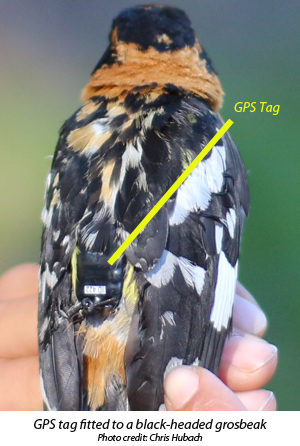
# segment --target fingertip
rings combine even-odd
[[[239,336],[235,335],[230,338],[226,344],[223,353],[219,371],[219,375],[226,385],[236,392],[253,390],[264,386],[272,377],[275,373],[278,361],[278,352],[275,346],[260,338],[250,335]]]
[[[242,392],[237,393],[237,395],[242,402],[247,408],[248,411],[276,411],[277,405],[276,399],[273,392],[268,390],[262,389],[257,390]]]
[[[277,402],[274,393],[271,391],[265,391],[269,394],[265,399],[265,400],[259,408],[258,410],[261,411],[276,411],[277,409]]]
[[[232,391],[216,376],[211,372],[201,367],[187,366],[180,366],[169,373],[165,380],[165,404],[167,410],[200,411],[222,411],[245,410],[245,407]]]
[[[237,282],[236,287],[236,294],[237,294],[255,305],[259,307],[259,305],[256,300],[250,292],[239,282]]]
[[[234,303],[233,312],[233,324],[235,328],[244,332],[252,334],[259,336],[263,336],[267,329],[267,319],[264,313],[260,308],[252,302],[238,295],[236,295]]]
[[[197,392],[199,384],[199,376],[193,367],[185,366],[180,366],[170,371],[166,377],[164,385],[165,395],[165,403],[168,410],[179,410],[183,406],[188,403],[193,396]]]

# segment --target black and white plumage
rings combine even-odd
[[[178,9],[155,6],[140,6],[123,11],[113,23],[110,46],[96,68],[84,93],[85,104],[63,125],[48,180],[45,208],[43,212],[44,229],[41,259],[39,325],[41,375],[45,406],[49,410],[157,410],[163,407],[163,379],[168,370],[179,364],[199,364],[217,373],[225,340],[230,330],[243,220],[248,211],[248,190],[245,171],[238,150],[227,132],[112,267],[106,261],[223,125],[218,109],[222,101],[222,89],[209,60],[196,38],[186,15]]]

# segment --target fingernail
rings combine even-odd
[[[267,327],[267,321],[266,317],[264,313],[260,308],[249,301],[236,295],[233,312],[233,323],[235,327],[245,332],[253,334],[257,334],[265,331]]]
[[[263,403],[258,410],[260,411],[264,411],[270,403],[273,406],[277,404],[271,400],[275,400],[275,397],[273,392],[271,391],[269,391],[269,393],[267,397]]]
[[[249,335],[244,336],[233,336],[229,339],[226,350],[224,350],[223,359],[240,370],[248,373],[252,373],[264,366],[277,355],[277,347],[263,340]]]
[[[177,410],[184,406],[194,395],[198,391],[199,379],[197,372],[191,367],[187,366],[181,366],[172,370],[167,376],[165,380],[165,394],[167,399],[173,410]]]

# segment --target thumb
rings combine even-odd
[[[182,366],[174,368],[166,377],[164,385],[165,395],[165,404],[167,410],[202,411],[231,411],[246,410],[245,407],[238,398],[219,378],[209,371],[201,367],[191,366]]]

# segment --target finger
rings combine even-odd
[[[38,265],[34,264],[24,264],[13,268],[7,272],[3,274],[0,278],[0,300],[12,299],[16,299],[25,297],[31,295],[38,295]]]
[[[1,329],[0,344],[0,357],[3,358],[11,359],[37,355],[38,350],[37,333],[37,295],[17,299],[13,299],[5,301],[0,301],[0,325]]]
[[[10,360],[0,360],[0,386],[1,390],[0,397],[0,410],[27,410],[42,410],[42,400],[39,382],[39,374],[38,357],[31,357],[29,358]]]
[[[233,327],[245,332],[259,336],[263,336],[266,331],[267,327],[267,320],[265,315],[259,306],[244,298],[237,294],[236,294],[234,303],[233,312]]]
[[[219,373],[220,378],[235,392],[253,390],[258,389],[263,386],[271,379],[275,372],[277,365],[277,349],[274,345],[270,344],[264,340],[254,336],[248,335],[234,335],[226,343],[222,357]]]
[[[276,411],[277,407],[276,399],[273,392],[267,390],[261,389],[263,390],[258,390],[246,392],[237,393],[238,398],[240,399],[247,409],[249,411]]]
[[[236,287],[236,293],[245,299],[257,306],[259,306],[257,302],[250,292],[239,282],[237,282]]]
[[[167,410],[202,411],[246,410],[240,399],[222,383],[222,381],[209,371],[200,367],[186,366],[180,366],[172,370],[167,376],[164,383],[165,395],[165,404]]]

